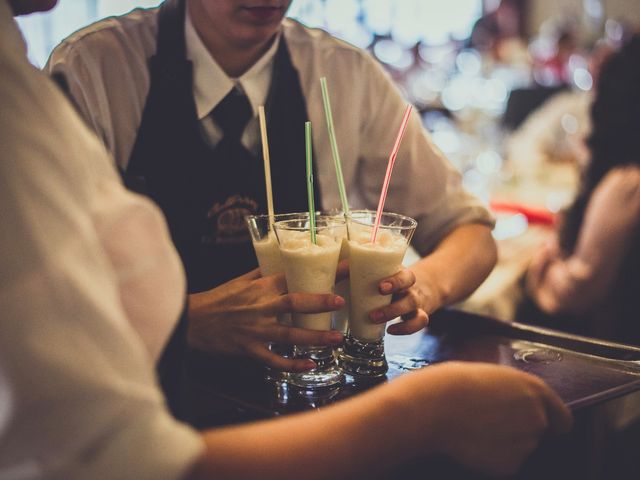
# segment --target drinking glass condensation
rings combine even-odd
[[[384,353],[384,342],[385,324],[373,324],[369,316],[370,312],[391,303],[391,295],[380,295],[379,290],[380,281],[402,271],[402,261],[417,225],[416,221],[410,217],[388,212],[382,213],[375,243],[370,242],[376,215],[375,211],[359,211],[347,218],[347,227],[349,239],[349,270],[350,294],[348,331],[340,358],[340,364],[345,372],[355,376],[376,377],[384,375],[389,368]]]
[[[333,292],[338,261],[343,238],[346,232],[344,218],[320,215],[315,217],[315,230],[316,244],[312,241],[309,217],[279,221],[274,224],[286,277],[288,292],[293,293],[318,293],[325,294]],[[332,346],[316,346],[294,345],[294,354],[295,358],[311,358],[316,364],[316,368],[308,372],[290,373],[288,379],[291,384],[306,390],[338,386],[344,382],[344,375],[337,365]],[[331,330],[332,312],[310,314],[292,313],[292,322],[295,327],[324,331]]]

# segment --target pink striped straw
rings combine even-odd
[[[412,110],[412,105],[410,104],[406,107],[401,124],[394,146],[390,155],[382,189],[377,209],[376,216],[371,238],[371,243],[375,243],[378,230],[382,215],[390,181],[391,175],[402,139],[404,135],[410,114]]]

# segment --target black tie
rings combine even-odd
[[[225,140],[239,142],[245,128],[253,113],[249,102],[245,94],[238,89],[234,87],[216,107],[212,110],[211,115],[223,131]]]

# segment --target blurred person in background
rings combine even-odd
[[[545,87],[554,86],[569,86],[573,84],[572,73],[572,69],[569,63],[572,56],[581,53],[578,37],[578,29],[572,23],[568,23],[560,28],[554,39],[553,51],[548,57],[538,58],[534,56],[533,61],[534,78]]]
[[[149,195],[162,208],[186,270],[189,291],[188,312],[171,345],[162,365],[177,366],[185,339],[194,350],[224,354],[247,355],[280,369],[310,369],[309,362],[282,358],[267,349],[266,341],[323,345],[342,338],[339,333],[305,331],[277,325],[272,309],[264,308],[283,294],[282,283],[254,275],[243,280],[231,280],[258,266],[243,216],[267,211],[257,112],[258,106],[265,105],[276,213],[306,211],[303,123],[311,119],[319,209],[340,209],[339,193],[326,128],[319,78],[327,75],[347,194],[352,208],[376,208],[389,155],[406,102],[381,66],[366,52],[285,17],[291,0],[166,0],[158,9],[137,9],[124,16],[108,18],[75,33],[54,50],[45,69],[64,87],[81,115],[107,146],[131,189]],[[490,232],[494,221],[481,202],[463,189],[459,172],[440,154],[414,112],[410,119],[395,168],[385,209],[413,217],[419,223],[412,242],[423,258],[409,268],[380,283],[380,294],[394,294],[393,304],[369,314],[376,324],[401,316],[404,321],[387,327],[390,334],[408,334],[423,329],[431,312],[466,297],[484,280],[496,261],[496,248]],[[323,307],[328,310],[342,307],[332,296]]]
[[[226,478],[297,479],[302,471],[308,479],[369,477],[420,456],[443,455],[469,468],[492,475],[513,474],[545,433],[566,431],[572,422],[569,410],[540,379],[510,368],[478,364],[450,363],[425,368],[326,409],[262,422],[198,432],[171,417],[156,382],[153,365],[178,317],[184,296],[185,276],[159,209],[148,199],[125,190],[108,153],[49,78],[28,63],[24,43],[12,15],[50,8],[55,0],[0,0],[0,204],[4,220],[0,224],[0,387],[0,478],[86,480],[107,478],[144,480]]]
[[[522,2],[518,0],[501,0],[495,9],[486,13],[475,22],[467,43],[468,47],[475,49],[486,56],[489,60],[501,63],[509,63],[510,58],[514,56],[520,57],[522,48],[526,49],[521,38],[522,30],[520,9]]]
[[[520,179],[534,178],[539,175],[545,176],[545,169],[548,164],[568,164],[576,174],[572,176],[571,183],[577,183],[580,170],[585,168],[589,160],[589,152],[585,142],[591,130],[591,109],[601,69],[604,62],[617,48],[613,42],[601,38],[593,47],[587,57],[588,71],[592,85],[589,89],[575,87],[554,93],[541,105],[526,116],[524,121],[507,138],[505,144],[505,155],[508,163],[507,168]]]
[[[622,49],[608,58],[602,68],[591,112],[592,129],[587,142],[589,161],[584,167],[579,190],[573,205],[561,217],[557,237],[540,250],[533,259],[526,275],[526,292],[528,296],[516,315],[518,319],[572,332],[640,345],[640,323],[637,319],[640,299],[638,292],[640,277],[640,125],[640,36],[635,35]]]

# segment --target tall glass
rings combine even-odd
[[[272,228],[273,222],[298,218],[308,219],[308,213],[297,213],[277,214],[270,218],[268,214],[258,215],[251,215],[244,217],[251,236],[253,245],[262,275],[266,276],[284,273],[284,269],[276,236]],[[265,373],[265,381],[273,383],[281,383],[287,381],[287,373],[278,371],[266,366]],[[270,350],[284,357],[290,357],[292,353],[292,346],[273,342],[268,345]],[[277,315],[277,321],[284,325],[291,325],[291,315],[287,313]]]
[[[349,277],[336,283],[335,288],[335,293],[345,299],[345,306],[341,309],[333,313],[333,329],[341,331],[346,337],[348,326],[350,295]],[[343,239],[340,254],[339,261],[349,258],[349,249],[348,238],[346,235]],[[371,210],[351,210],[349,214],[351,218],[369,218]],[[326,215],[336,216],[343,219],[346,215],[342,212],[335,213],[331,212]],[[341,345],[338,349],[338,354],[342,349]]]
[[[288,292],[293,293],[332,293],[333,289],[342,240],[345,234],[345,222],[343,218],[323,216],[316,216],[315,233],[316,243],[312,243],[311,226],[308,218],[302,218],[279,221],[274,224],[286,277]],[[337,365],[332,346],[294,345],[294,357],[310,359],[316,363],[316,368],[308,372],[296,373],[289,373],[288,379],[291,384],[306,390],[338,386],[344,382],[344,375]],[[294,326],[308,329],[326,331],[331,330],[332,316],[331,312],[307,314],[297,313],[292,314],[292,321]]]
[[[372,324],[369,315],[371,311],[387,305],[391,302],[391,295],[381,295],[378,288],[380,281],[402,270],[402,261],[417,224],[414,219],[393,213],[383,212],[375,242],[370,242],[377,212],[371,211],[366,212],[360,211],[346,219],[349,238],[349,256],[350,272],[349,276],[350,292],[348,331],[340,357],[340,365],[345,372],[356,377],[381,377],[387,372],[388,366],[384,352],[384,342],[385,324]]]

